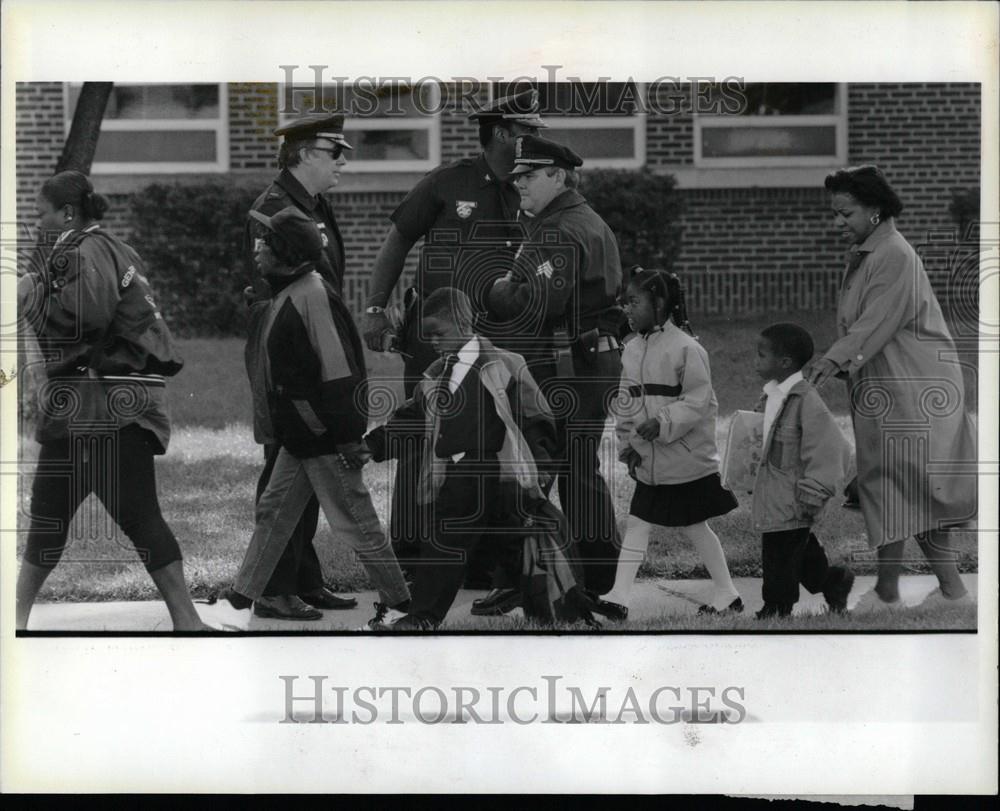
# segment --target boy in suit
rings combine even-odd
[[[554,443],[554,422],[549,408],[521,355],[499,349],[473,330],[473,312],[466,294],[454,288],[440,288],[427,297],[423,305],[422,331],[441,357],[428,368],[410,400],[386,423],[364,437],[376,461],[382,461],[397,443],[388,441],[392,434],[420,432],[423,438],[417,500],[420,510],[421,555],[414,571],[411,605],[407,614],[392,623],[377,615],[368,625],[374,630],[433,630],[442,623],[463,581],[466,562],[491,531],[507,533],[514,527],[520,527],[530,501],[545,498],[537,463],[548,460]]]
[[[810,334],[798,325],[785,323],[768,326],[758,338],[755,369],[766,382],[757,410],[764,412],[762,460],[757,473],[753,496],[753,521],[755,530],[762,533],[763,607],[756,615],[758,619],[789,616],[798,599],[800,582],[811,593],[823,592],[830,611],[843,614],[855,576],[844,566],[831,566],[811,527],[830,498],[842,490],[850,459],[850,447],[816,389],[804,379],[801,370],[813,356],[814,346]]]

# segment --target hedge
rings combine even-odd
[[[617,237],[623,269],[637,264],[647,268],[672,269],[680,252],[681,242],[680,219],[683,211],[682,202],[673,176],[656,174],[646,169],[637,171],[623,170],[588,170],[583,172],[580,190],[594,209],[608,224]]]
[[[242,292],[252,274],[244,253],[243,230],[247,212],[260,190],[222,179],[193,184],[154,183],[130,198],[130,240],[147,263],[151,281],[174,333],[181,336],[194,337],[245,335],[246,313]],[[581,190],[596,211],[606,220],[618,238],[623,268],[634,264],[671,269],[680,248],[680,202],[673,178],[645,171],[589,170],[582,175]]]
[[[251,276],[243,241],[247,212],[260,191],[220,180],[196,184],[154,183],[133,196],[130,202],[131,242],[146,262],[153,287],[168,318],[172,331],[179,335],[208,337],[245,334],[247,310],[242,292]]]

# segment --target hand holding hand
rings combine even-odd
[[[370,350],[378,352],[385,352],[384,334],[391,331],[391,325],[385,313],[380,313],[365,313],[362,323],[362,332],[365,343]]]
[[[343,444],[337,446],[338,455],[342,463],[349,469],[361,469],[372,457],[372,453],[365,442],[363,440],[356,442]]]
[[[628,466],[629,475],[634,477],[635,469],[641,464],[642,458],[638,451],[629,446],[622,450],[619,454],[619,460]]]
[[[840,370],[838,365],[828,358],[824,357],[814,362],[810,370],[808,378],[809,382],[818,387],[824,385],[830,377],[835,376]]]
[[[659,420],[655,418],[652,418],[639,425],[636,429],[637,434],[643,439],[647,441],[652,441],[659,436],[661,427]]]

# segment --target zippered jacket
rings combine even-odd
[[[668,320],[664,325],[646,334],[637,335],[626,343],[622,357],[622,375],[618,396],[613,404],[619,450],[631,445],[639,454],[642,462],[636,469],[636,479],[648,485],[677,484],[692,481],[719,471],[719,455],[715,437],[718,403],[711,383],[708,354],[700,343]],[[652,417],[660,422],[660,435],[650,442],[636,434],[636,427]]]
[[[151,290],[141,258],[133,248],[95,225],[62,233],[42,266],[20,278],[18,286],[20,315],[35,332],[44,357],[47,382],[38,392],[39,408],[36,436],[40,442],[66,438],[72,431],[113,429],[136,423],[155,434],[161,454],[167,448],[170,432],[164,377],[178,373],[183,364]]]
[[[267,425],[254,423],[258,441],[279,443],[295,456],[301,458],[337,453],[337,446],[359,441],[366,430],[368,412],[367,379],[361,341],[352,318],[343,300],[317,272],[313,262],[301,265],[283,287],[272,281],[272,288],[277,287],[271,300],[255,307],[253,328],[246,355],[248,372],[255,395],[264,393],[268,409]]]
[[[772,532],[811,526],[831,497],[842,491],[847,478],[851,457],[850,446],[815,387],[803,379],[791,388],[765,438],[754,487],[752,512],[755,532]],[[761,397],[756,410],[763,411],[767,397]]]

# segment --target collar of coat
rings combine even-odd
[[[534,221],[539,222],[555,213],[582,205],[586,205],[587,201],[576,189],[566,189],[555,197],[545,208],[534,217]]]
[[[287,169],[283,169],[275,182],[284,189],[300,208],[312,212],[319,204],[320,200],[319,196],[311,195],[292,173]]]
[[[785,397],[782,408],[775,417],[775,422],[784,408],[784,404],[787,403],[789,398],[795,395],[800,396],[804,395],[812,385],[806,379],[802,379],[794,384]],[[755,411],[763,411],[766,405],[767,397],[767,393],[762,393],[759,398],[755,407]]]
[[[476,333],[475,336],[478,340],[478,351],[477,363],[484,365],[491,362],[501,362],[501,351],[487,338]],[[438,378],[443,371],[445,363],[445,357],[439,357],[424,371],[423,376],[425,380],[432,380]]]
[[[898,233],[893,219],[889,218],[878,225],[868,236],[865,240],[853,249],[856,252],[871,252],[881,243]]]

